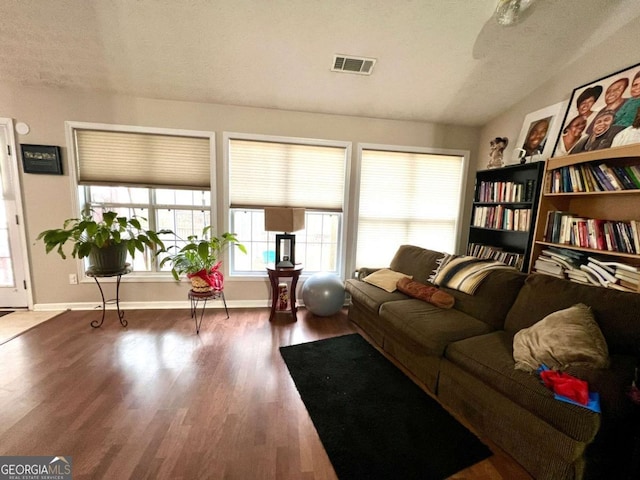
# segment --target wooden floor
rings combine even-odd
[[[99,313],[91,311],[70,311],[42,324],[0,346],[0,455],[48,455],[73,456],[73,479],[297,479],[333,479],[337,478],[277,348],[357,331],[344,312],[320,319],[301,309],[295,324],[287,314],[269,323],[267,309],[233,309],[229,320],[217,309],[207,310],[199,336],[187,310],[146,310],[126,311],[129,328],[122,328],[111,310],[102,328],[94,329],[88,325]],[[450,478],[458,480],[515,480],[531,478],[506,456],[498,454]]]

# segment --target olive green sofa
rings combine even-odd
[[[495,270],[484,280],[472,296],[446,287],[442,289],[456,298],[452,309],[441,309],[424,301],[409,297],[397,291],[390,293],[361,280],[375,269],[359,269],[357,277],[346,281],[346,289],[350,297],[349,318],[388,355],[398,362],[444,405],[467,421],[479,435],[488,438],[511,456],[535,478],[552,480],[609,478],[624,479],[638,478],[639,408],[624,394],[633,378],[640,341],[640,295],[578,284],[541,274],[526,275],[515,270]],[[579,302],[590,306],[607,342],[611,366],[606,369],[571,368],[567,372],[588,381],[591,390],[599,393],[602,413],[557,400],[535,375],[514,368],[513,337],[519,330],[531,326],[552,312],[567,308]],[[445,254],[404,244],[396,254],[388,268],[409,275],[419,282],[426,282]]]

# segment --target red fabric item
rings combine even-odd
[[[209,286],[213,287],[213,290],[218,292],[223,290],[224,279],[223,274],[218,270],[221,264],[221,260],[213,266],[210,272],[203,270],[193,274],[187,274],[188,278],[195,276],[197,276],[204,280]]]
[[[547,388],[551,388],[556,394],[561,395],[586,406],[589,400],[588,386],[587,382],[579,379],[568,374],[552,370],[546,370],[541,372],[540,373],[540,377]]]

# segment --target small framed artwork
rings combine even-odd
[[[571,96],[562,124],[562,128],[555,144],[554,156],[560,156],[615,147],[629,144],[640,143],[640,64],[635,65],[574,89]]]
[[[560,116],[568,103],[564,101],[531,113],[525,117],[522,128],[515,147],[512,163],[522,163],[545,160],[552,155],[554,145],[554,141],[558,134],[560,126]]]
[[[63,175],[60,147],[56,146],[34,145],[22,144],[21,147],[24,173]]]

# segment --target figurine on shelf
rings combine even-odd
[[[497,137],[490,141],[490,152],[489,157],[490,159],[487,168],[499,168],[503,166],[503,154],[504,150],[508,144],[508,137]]]

